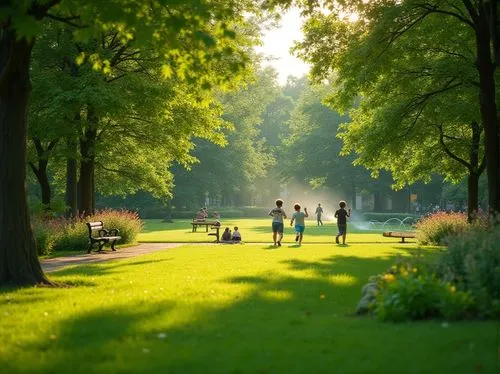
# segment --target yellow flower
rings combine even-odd
[[[394,281],[397,278],[392,274],[385,274],[383,278],[384,278],[385,281],[390,282]]]
[[[414,274],[415,273],[418,271],[417,268],[413,268],[412,270]]]
[[[456,287],[455,286],[451,286],[450,289],[451,292],[454,293],[456,292]]]

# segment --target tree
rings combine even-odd
[[[194,208],[204,203],[207,192],[210,200],[218,205],[230,206],[235,205],[251,205],[252,201],[250,197],[257,189],[256,182],[265,175],[272,162],[271,154],[265,149],[265,143],[261,133],[261,127],[265,110],[274,99],[278,92],[276,72],[270,69],[261,70],[256,66],[255,80],[243,88],[235,92],[223,94],[221,100],[223,114],[222,118],[228,123],[232,125],[232,129],[225,131],[227,142],[224,147],[201,140],[197,141],[193,154],[200,161],[188,171],[177,168],[175,175],[176,190],[173,205]]]
[[[120,0],[107,1],[105,7],[101,1],[65,0],[23,1],[6,0],[2,3],[0,43],[0,146],[0,243],[0,284],[12,283],[21,284],[50,283],[41,270],[37,256],[36,245],[31,231],[28,213],[25,188],[26,170],[27,109],[31,86],[30,81],[30,66],[32,49],[44,22],[49,18],[75,26],[75,37],[83,41],[100,35],[112,26],[118,29],[117,37],[124,42],[134,40],[139,46],[146,42],[155,44],[163,63],[162,72],[165,77],[175,76],[181,79],[207,88],[211,85],[224,84],[246,63],[246,44],[236,50],[223,42],[233,40],[236,34],[233,28],[236,22],[244,23],[243,14],[254,6],[249,3],[235,0],[222,3],[215,1],[188,1],[165,4],[161,1],[133,1],[125,8]],[[91,59],[95,68],[105,71],[109,61],[103,56],[81,56]],[[220,60],[227,62],[225,71],[220,69]]]
[[[468,1],[416,1],[408,0],[400,2],[370,2],[356,1],[348,3],[332,1],[327,2],[333,9],[330,15],[311,13],[306,40],[299,45],[303,56],[314,63],[313,73],[318,77],[325,77],[335,72],[334,78],[340,91],[336,98],[340,103],[352,102],[361,93],[362,101],[371,93],[371,116],[366,109],[359,117],[364,116],[364,121],[379,124],[381,120],[389,121],[386,128],[398,128],[397,123],[405,123],[409,134],[417,123],[425,123],[424,128],[435,127],[434,144],[440,144],[442,151],[470,173],[472,190],[470,204],[472,209],[477,209],[477,179],[483,167],[478,142],[481,137],[481,126],[484,130],[483,142],[490,190],[498,191],[500,174],[499,165],[500,155],[494,71],[494,48],[490,48],[490,41],[493,34],[487,23],[496,16],[489,7],[495,2],[479,1],[473,4]],[[400,165],[408,170],[408,158],[415,145],[398,136],[405,132],[396,130],[395,136],[388,137],[386,131],[384,139],[398,139],[386,147],[379,159],[385,157],[386,165],[400,148],[391,153],[385,151],[397,142],[402,145],[407,143],[406,161]],[[451,140],[451,133],[463,132],[469,143],[458,151],[456,144],[463,144],[462,137],[452,146],[444,140]],[[500,208],[500,200],[497,191],[489,195],[491,212],[497,212]],[[370,131],[363,138],[365,142],[369,137],[373,143],[379,140],[382,132]],[[456,104],[468,103],[471,95],[475,96],[474,104],[467,113]],[[356,12],[359,18],[356,22],[348,22],[342,12]],[[355,147],[357,152],[364,153],[367,148],[358,148],[360,142],[347,147]],[[431,112],[431,108],[446,112],[447,116],[441,116]],[[450,114],[458,108],[461,118],[452,118]],[[420,164],[421,174],[433,170]],[[379,95],[378,110],[373,103],[375,95]],[[388,97],[387,106],[379,103]],[[472,60],[474,64],[472,69],[466,64]],[[428,141],[418,141],[432,147]],[[402,100],[401,94],[406,95],[407,101]],[[389,103],[395,108],[391,113]],[[417,158],[415,165],[424,158]],[[440,171],[447,171],[445,165]]]

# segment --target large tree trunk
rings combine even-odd
[[[29,219],[26,188],[27,136],[27,111],[29,94],[31,89],[29,75],[30,60],[33,43],[23,38],[19,39],[15,33],[4,26],[0,31],[0,208],[0,285],[10,284],[23,285],[43,283],[50,283],[43,273],[38,258],[36,245]]]
[[[480,108],[483,125],[485,133],[485,153],[487,161],[488,190],[489,194],[489,213],[495,214],[500,212],[500,130],[497,121],[497,113],[495,91],[495,79],[494,75],[495,67],[492,60],[491,49],[491,38],[489,26],[484,10],[480,6],[479,11],[479,16],[476,23],[477,65],[479,74],[480,92]]]
[[[66,163],[66,184],[65,201],[67,209],[66,212],[66,217],[68,218],[77,216],[77,162],[76,158],[77,150],[77,144],[76,139],[72,138],[67,138],[67,149],[68,155]]]

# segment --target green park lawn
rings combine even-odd
[[[192,232],[191,220],[176,220],[172,223],[166,223],[159,219],[150,219],[145,221],[144,229],[137,239],[141,242],[184,242],[188,243],[213,241],[214,236],[208,236],[205,227],[198,227],[197,232]],[[221,220],[221,228],[229,227],[232,231],[234,226],[238,226],[244,241],[252,243],[272,243],[271,219],[226,218]],[[325,222],[324,226],[317,226],[315,219],[306,220],[306,229],[304,235],[304,243],[333,243],[337,230],[336,222]],[[377,243],[381,242],[392,243],[397,242],[399,239],[390,238],[386,238],[381,235],[383,230],[362,230],[358,228],[356,223],[349,223],[348,230],[347,241],[353,243]],[[290,220],[285,221],[285,230],[284,243],[293,243],[295,238],[293,227],[289,226]],[[387,226],[385,230],[399,231],[401,229],[397,226]]]
[[[365,234],[354,233],[348,246],[307,242],[331,240],[332,226],[320,228],[317,235],[313,235],[314,227],[308,227],[306,243],[301,247],[289,242],[278,248],[268,245],[269,233],[263,228],[244,227],[245,221],[233,221],[242,226],[242,233],[254,240],[262,237],[263,244],[222,245],[187,245],[130,259],[63,269],[50,274],[50,279],[70,287],[47,288],[0,289],[0,373],[183,373],[342,373],[425,374],[500,373],[500,363],[497,359],[497,323],[476,321],[458,322],[430,321],[398,324],[382,323],[371,317],[358,317],[353,314],[360,295],[360,289],[369,276],[385,270],[398,255],[407,256],[417,249],[415,244],[399,244],[395,238],[389,243],[354,243]],[[154,233],[154,228],[164,224],[148,221],[144,235],[171,238],[172,242],[184,240],[175,234]],[[178,229],[182,236],[206,238],[206,234],[190,234],[177,223],[166,227]]]

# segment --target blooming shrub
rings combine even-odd
[[[448,237],[462,233],[467,231],[470,227],[467,221],[467,215],[464,213],[455,213],[437,212],[420,220],[417,224],[417,239],[421,244],[428,245],[446,245]]]
[[[491,229],[484,229],[471,232],[450,239],[447,251],[442,254],[438,262],[437,273],[444,281],[452,282],[457,288],[471,292],[474,297],[478,312],[483,317],[500,317],[500,230],[497,226]]]
[[[55,251],[69,250],[74,251],[82,251],[87,249],[89,244],[87,222],[94,221],[103,221],[106,229],[116,228],[120,230],[119,235],[123,238],[117,243],[122,244],[134,243],[143,226],[142,222],[136,213],[124,210],[102,210],[91,216],[72,219],[59,218],[42,220],[41,218],[37,217],[32,218],[32,225],[35,236],[37,242],[39,255],[45,255]]]
[[[456,286],[439,278],[432,270],[425,265],[416,265],[412,259],[405,263],[403,262],[390,268],[386,273],[379,277],[379,286],[380,290],[377,296],[376,302],[373,306],[373,310],[380,320],[398,322],[409,320],[415,320],[439,317],[450,319],[461,319],[471,315],[474,308],[474,301],[470,292],[457,290]]]

